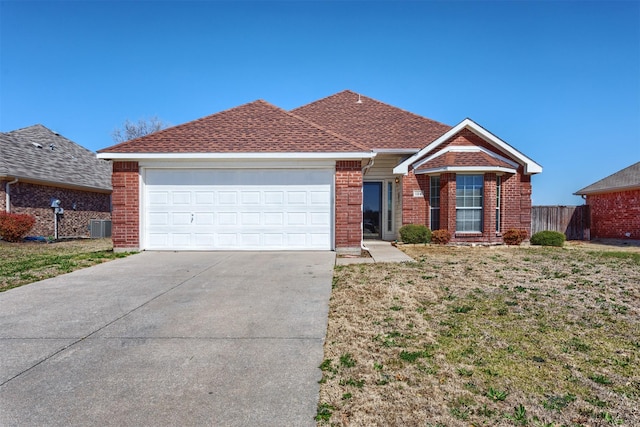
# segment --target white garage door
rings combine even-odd
[[[146,169],[144,176],[144,248],[154,250],[332,250],[332,195],[333,171],[313,169],[306,170],[252,169]]]

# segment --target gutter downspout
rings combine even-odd
[[[369,163],[362,168],[362,172],[363,180],[367,171],[374,165],[375,161],[375,157],[372,157]],[[361,249],[364,250],[369,251],[369,249],[365,246],[364,242],[364,238],[362,236],[361,243]],[[362,212],[364,200],[362,199],[361,210]],[[363,230],[363,222],[361,222],[361,230]],[[363,192],[363,186],[362,188],[362,194]]]
[[[12,181],[6,182],[5,186],[6,202],[5,209],[7,213],[11,213],[10,194],[10,186],[17,183],[20,179],[16,178]]]

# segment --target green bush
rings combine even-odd
[[[431,231],[425,225],[415,224],[409,224],[401,227],[399,231],[402,242],[407,243],[429,243],[431,240]]]
[[[531,236],[530,241],[531,245],[552,246],[562,247],[566,239],[565,235],[563,233],[555,231],[546,230],[535,233]]]
[[[431,241],[434,243],[443,245],[448,243],[449,242],[451,238],[451,234],[448,230],[444,229],[440,229],[432,232],[432,237]]]
[[[0,237],[6,241],[11,242],[18,242],[29,232],[34,225],[36,221],[32,215],[26,214],[19,214],[3,212],[0,212]]]
[[[518,229],[512,228],[505,231],[503,235],[503,242],[507,245],[519,245],[527,238],[528,234],[527,230],[523,229]]]

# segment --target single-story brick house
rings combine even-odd
[[[55,220],[52,200],[58,199],[64,212],[58,216],[58,237],[88,237],[90,220],[110,220],[111,176],[111,163],[98,159],[94,153],[41,125],[37,124],[29,127],[0,134],[0,209],[7,212],[32,214],[36,219],[36,224],[29,234],[33,236],[55,236]]]
[[[98,156],[113,161],[113,236],[115,249],[192,250],[229,249],[260,250],[286,250],[309,249],[359,253],[364,238],[395,240],[402,224],[417,223],[452,232],[454,242],[501,242],[501,231],[511,228],[531,229],[531,175],[542,172],[541,166],[468,118],[452,127],[346,90],[288,112],[260,100],[100,150]]]
[[[580,190],[574,194],[584,196],[590,211],[591,238],[640,239],[640,161]]]

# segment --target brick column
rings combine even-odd
[[[351,253],[360,254],[361,250],[362,234],[362,222],[363,218],[362,213],[362,187],[363,183],[362,174],[362,167],[360,161],[337,161],[336,166],[335,189],[335,241],[336,251],[340,253]]]
[[[484,177],[483,212],[483,227],[482,240],[486,242],[491,242],[500,241],[501,239],[496,236],[496,200],[497,196],[496,175],[495,173],[485,173]]]
[[[139,183],[139,169],[138,162],[114,161],[113,165],[112,184],[113,188],[112,199],[112,238],[115,251],[134,251],[139,250],[140,243],[139,234],[139,214],[140,210]]]
[[[444,173],[440,175],[440,205],[441,203],[440,212],[440,229],[447,229],[452,235],[455,233],[456,225],[456,177],[455,173]]]
[[[417,224],[428,225],[428,215],[427,211],[428,207],[429,187],[429,176],[424,174],[417,175],[411,170],[402,180],[402,224]],[[422,190],[423,197],[414,197],[414,190]]]

